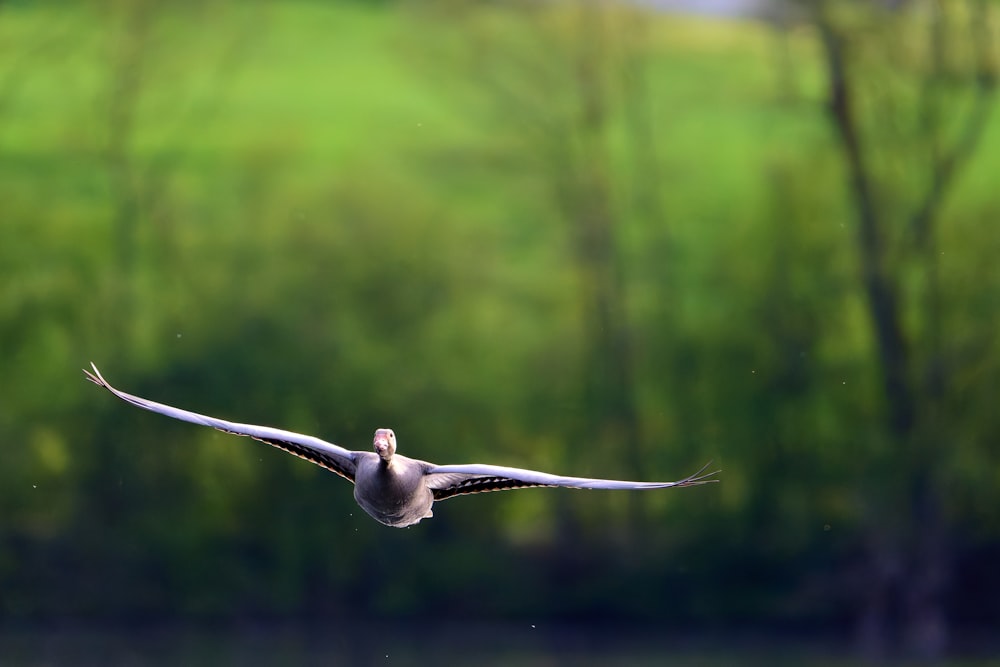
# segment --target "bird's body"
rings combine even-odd
[[[435,497],[423,478],[430,464],[397,454],[388,463],[376,455],[361,451],[356,472],[354,494],[355,500],[369,515],[385,525],[400,527],[409,526],[432,516],[431,508]]]
[[[208,426],[228,433],[252,437],[330,470],[355,484],[354,497],[361,508],[379,522],[392,527],[407,527],[432,516],[433,502],[458,495],[520,488],[543,487],[637,490],[691,486],[718,481],[707,478],[716,473],[703,474],[705,467],[687,478],[674,482],[643,482],[558,476],[538,471],[485,464],[448,465],[441,466],[397,454],[395,434],[391,429],[377,428],[373,444],[374,451],[352,451],[314,437],[274,428],[227,421],[184,410],[131,395],[112,387],[92,363],[93,372],[84,371],[88,379],[125,401],[141,408],[187,422]]]

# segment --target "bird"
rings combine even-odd
[[[561,476],[533,470],[484,464],[438,465],[398,454],[396,436],[392,428],[375,429],[372,451],[352,451],[315,437],[270,427],[233,422],[204,415],[145,399],[117,389],[108,382],[92,362],[93,372],[83,369],[87,379],[134,406],[183,421],[211,427],[229,434],[248,436],[306,460],[341,476],[354,484],[354,497],[359,506],[375,520],[387,526],[403,528],[433,516],[432,505],[437,501],[460,495],[534,487],[563,487],[581,489],[641,490],[694,486],[719,481],[713,477],[721,471],[705,473],[711,462],[683,480],[668,482],[640,482],[594,478]]]

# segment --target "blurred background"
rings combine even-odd
[[[4,664],[486,664],[847,664],[857,660],[937,659],[986,664],[1000,653],[1000,275],[999,116],[993,111],[1000,53],[1000,7],[986,0],[787,2],[277,2],[5,2],[0,3],[0,661]],[[631,494],[541,489],[466,497],[437,504],[434,519],[402,531],[380,526],[358,510],[346,481],[267,446],[130,408],[86,382],[80,369],[92,361],[122,390],[211,415],[310,433],[353,449],[368,449],[374,427],[394,427],[403,454],[440,463],[491,462],[575,475],[677,480],[713,459],[722,483],[693,489]]]

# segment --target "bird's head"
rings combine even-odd
[[[375,453],[387,463],[389,462],[396,451],[396,440],[394,432],[390,429],[380,428],[375,431],[373,445]]]

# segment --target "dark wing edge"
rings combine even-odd
[[[317,438],[275,428],[232,422],[203,415],[138,397],[116,389],[105,380],[95,365],[91,363],[93,372],[83,369],[86,379],[107,390],[120,399],[137,407],[190,423],[207,426],[229,434],[247,436],[275,447],[330,471],[353,483],[356,470],[355,453]]]
[[[636,482],[595,478],[563,477],[531,470],[479,464],[447,466],[432,466],[427,472],[428,485],[437,501],[459,495],[526,488],[545,487],[558,487],[584,489],[627,490],[643,490],[687,487],[718,482],[714,477],[722,470],[704,472],[712,465],[710,461],[693,474],[680,480],[671,482]]]
[[[311,448],[290,441],[250,435],[249,437],[272,446],[292,455],[307,461],[336,474],[352,483],[355,482],[356,465],[352,462],[350,466],[344,465],[333,457]],[[226,433],[237,435],[247,435],[237,432],[218,429]]]
[[[441,489],[431,485],[432,494],[435,500],[443,500],[454,496],[526,488],[554,487],[559,485],[527,482],[504,476],[473,475],[458,473],[431,473],[436,476],[440,476],[437,483],[444,484]]]

